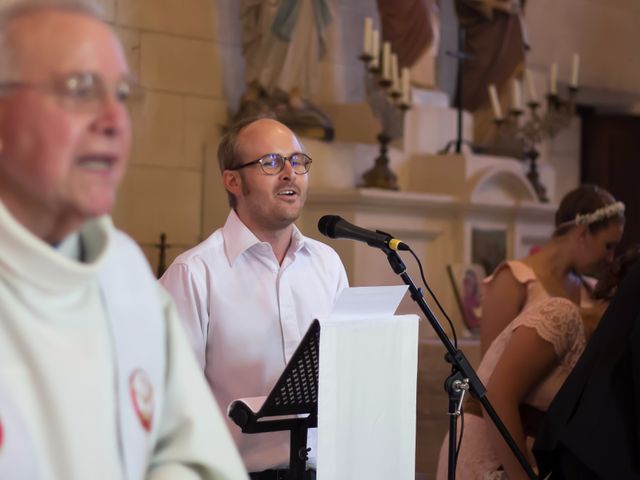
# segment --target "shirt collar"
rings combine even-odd
[[[295,224],[293,225],[292,240],[291,245],[289,251],[293,253],[296,253],[304,249],[306,250],[307,246],[306,238],[297,227]]]
[[[259,240],[255,235],[242,221],[238,216],[236,212],[232,209],[228,216],[222,231],[225,247],[225,251],[230,264],[233,265],[238,257],[247,251],[253,248],[257,245],[268,244]],[[292,234],[292,240],[287,254],[294,254],[302,250],[306,250],[307,246],[306,238],[294,224]]]

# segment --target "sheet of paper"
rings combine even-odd
[[[394,314],[408,288],[406,285],[392,286],[354,287],[344,289],[341,293],[333,308],[331,315],[331,319],[358,318],[385,317]]]

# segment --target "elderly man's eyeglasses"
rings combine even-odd
[[[309,171],[312,160],[309,156],[303,153],[295,153],[288,157],[275,153],[271,153],[263,156],[258,159],[235,167],[229,168],[229,170],[238,170],[255,164],[259,164],[263,172],[268,175],[275,175],[281,172],[284,168],[285,163],[288,159],[295,174],[301,175],[305,174]]]
[[[140,89],[132,80],[125,78],[121,79],[114,86],[108,86],[99,75],[89,72],[77,72],[55,78],[50,81],[38,83],[37,82],[15,81],[0,82],[0,92],[21,88],[28,88],[39,89],[54,95],[65,109],[72,111],[89,112],[98,110],[104,103],[112,92],[117,101],[128,106],[133,102],[140,99]]]

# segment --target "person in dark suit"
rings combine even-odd
[[[640,317],[640,263],[637,249],[631,255],[633,262],[627,260],[628,268],[623,262],[618,276],[624,278],[579,361],[550,406],[534,446],[534,451],[540,472],[540,478],[561,479],[640,479],[640,445],[638,439],[640,432]]]

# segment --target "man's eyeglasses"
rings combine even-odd
[[[67,75],[55,78],[47,82],[38,82],[15,81],[0,82],[0,91],[22,88],[30,88],[39,89],[52,94],[60,101],[62,106],[69,111],[90,112],[98,110],[104,103],[112,92],[117,101],[128,106],[133,102],[139,100],[141,96],[139,87],[131,80],[126,78],[121,79],[114,86],[108,86],[99,75],[89,72],[76,72]]]
[[[237,166],[228,169],[231,170],[238,170],[255,164],[259,164],[263,172],[268,175],[275,175],[281,172],[284,168],[285,163],[288,159],[295,174],[301,175],[305,174],[309,171],[312,160],[309,156],[303,153],[294,153],[288,157],[275,153],[269,153],[256,160]]]

